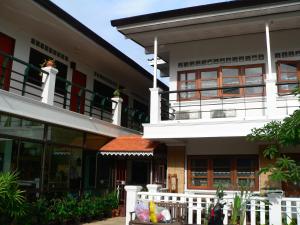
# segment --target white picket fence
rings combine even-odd
[[[243,225],[281,225],[290,224],[293,220],[298,225],[300,225],[300,198],[282,198],[280,194],[273,194],[266,197],[251,196],[247,199],[246,216]],[[182,203],[186,203],[188,208],[188,224],[203,224],[205,216],[210,205],[216,202],[217,200],[215,195],[195,194],[185,194],[153,192],[136,192],[136,196],[134,202],[127,198],[127,211],[133,211],[136,202],[140,201],[147,202],[152,200],[156,202]],[[233,200],[233,196],[225,196],[222,201],[222,203],[226,203],[223,208],[223,212],[225,216],[223,221],[225,225],[230,224],[230,220],[232,212]]]

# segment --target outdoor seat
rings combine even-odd
[[[179,203],[159,202],[155,202],[156,205],[160,207],[163,207],[169,210],[171,215],[171,223],[169,223],[167,224],[176,225],[186,225],[187,223],[187,204],[183,203]],[[133,219],[132,219],[135,212],[130,212],[130,220],[129,225],[151,225],[154,223],[150,222],[143,222],[138,219],[139,218]],[[166,223],[157,223],[155,224],[161,225],[166,224]]]

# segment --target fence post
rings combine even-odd
[[[142,187],[140,186],[134,186],[128,185],[130,186],[125,186],[126,196],[126,224],[124,225],[129,225],[130,217],[130,212],[134,212],[137,199],[137,196],[138,192],[142,190]]]
[[[122,109],[122,105],[123,99],[120,97],[113,97],[112,99],[111,97],[112,103],[112,123],[116,125],[121,126],[121,121]]]
[[[149,193],[155,193],[159,192],[162,187],[162,185],[154,184],[148,184],[147,187]]]
[[[56,75],[58,72],[58,70],[56,68],[52,67],[44,67],[41,69],[49,73],[48,74],[44,73],[42,73],[42,84],[43,82],[42,89],[42,93],[41,98],[42,96],[42,102],[47,104],[52,105],[54,104],[55,84],[56,80]]]
[[[269,223],[270,225],[274,225],[281,224],[282,219],[281,204],[282,193],[274,192],[272,192],[267,194],[269,201],[270,204],[269,209]]]

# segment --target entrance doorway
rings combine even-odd
[[[132,160],[132,169],[131,182],[134,186],[135,185],[145,186],[150,183],[150,173],[149,162],[143,161],[134,160],[133,162]]]
[[[79,112],[82,114],[84,114],[85,108],[85,93],[84,88],[86,88],[86,75],[74,69],[72,81],[74,85],[72,85],[71,92],[70,110],[75,112]]]
[[[10,83],[10,79],[12,67],[12,61],[0,54],[0,89],[9,90]],[[10,55],[13,55],[14,51],[15,41],[14,39],[0,32],[0,51]]]

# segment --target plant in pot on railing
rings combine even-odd
[[[39,65],[42,67],[40,68],[47,67],[56,67],[55,60],[50,58],[51,59],[45,59],[43,63]]]

